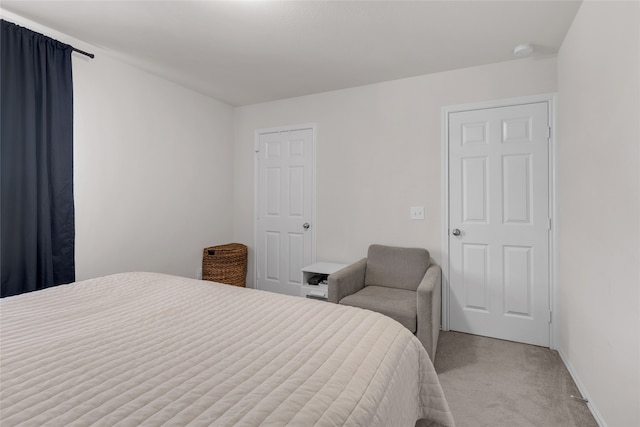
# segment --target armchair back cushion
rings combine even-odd
[[[430,257],[429,253],[426,249],[418,248],[403,248],[378,245],[370,245],[368,252],[364,284],[367,286],[379,286],[416,291],[423,278],[430,264]]]

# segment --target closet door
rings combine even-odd
[[[257,136],[257,168],[258,174],[257,195],[256,246],[257,288],[292,295],[300,295],[302,283],[302,268],[313,263],[315,243],[314,221],[314,178],[315,132],[313,127],[295,127],[283,129],[258,131]]]
[[[547,102],[449,113],[449,225],[450,329],[480,335],[544,346],[550,345],[549,264],[550,220],[549,203],[549,146],[550,132]]]

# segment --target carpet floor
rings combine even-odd
[[[557,352],[546,348],[449,331],[440,333],[435,362],[435,367],[457,427],[598,427],[596,422],[585,403],[572,399],[570,395],[581,396]]]

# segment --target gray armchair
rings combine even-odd
[[[364,308],[384,314],[399,322],[416,335],[427,351],[432,361],[435,357],[441,318],[441,268],[430,262],[430,255],[426,249],[414,248],[404,248],[376,245],[370,245],[367,257],[330,275],[328,282],[328,298],[330,302]]]

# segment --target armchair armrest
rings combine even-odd
[[[441,268],[433,263],[428,269],[423,279],[417,289],[417,324],[416,335],[425,347],[432,361],[434,362],[441,321]]]
[[[329,275],[328,284],[328,301],[338,304],[341,299],[358,291],[364,288],[364,281],[367,259],[364,258],[359,261]]]

